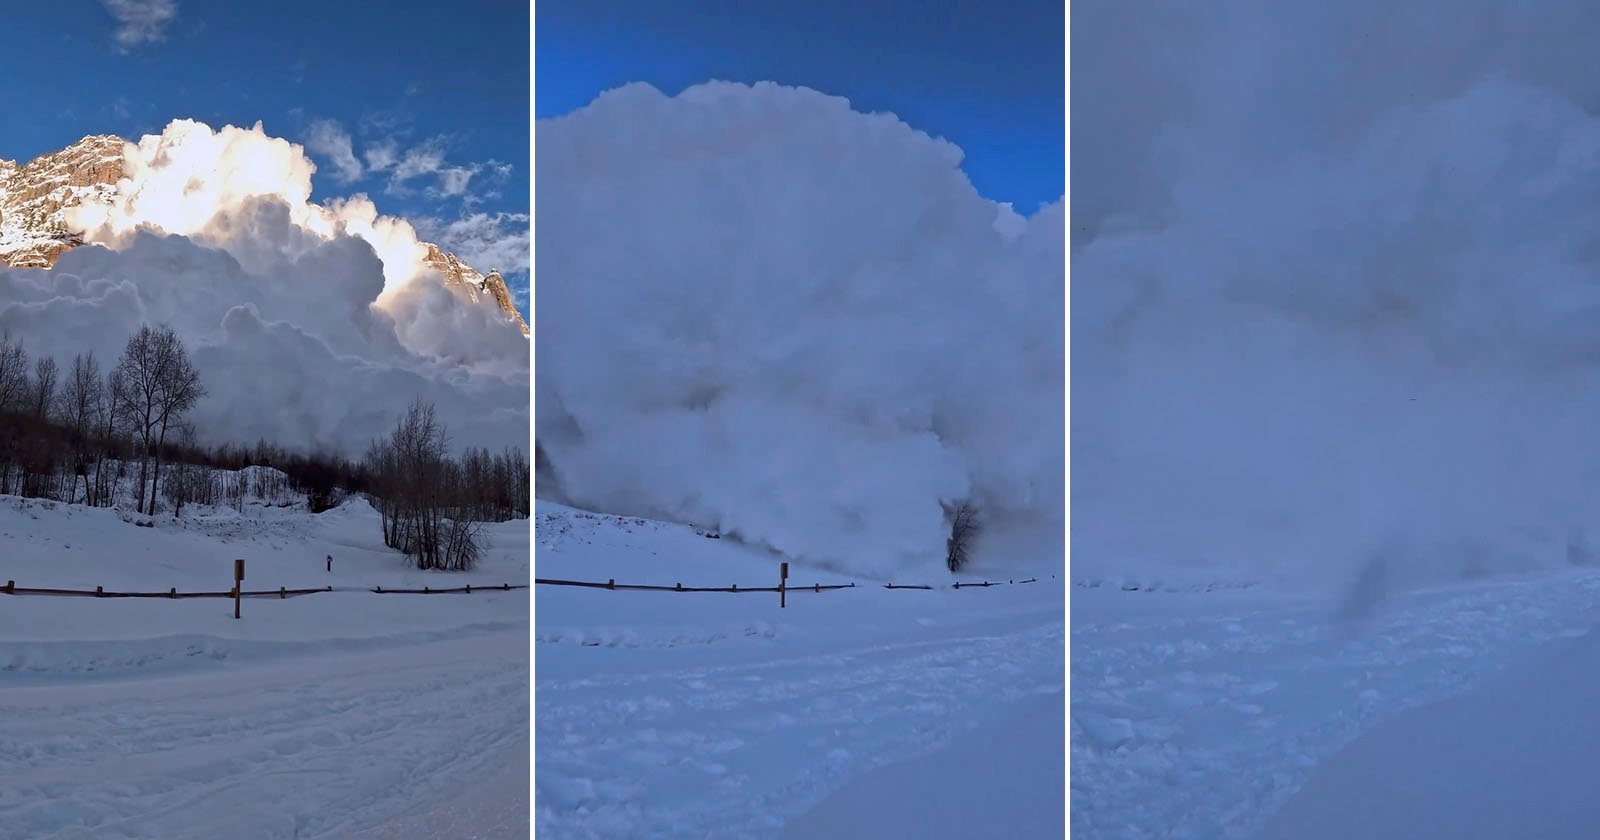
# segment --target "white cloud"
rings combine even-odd
[[[413,147],[407,150],[398,158],[391,173],[390,184],[395,187],[403,187],[407,182],[423,176],[436,175],[445,165],[444,151],[441,142],[434,140]]]
[[[391,138],[369,148],[367,154],[369,169],[390,173],[386,191],[396,195],[407,195],[413,190],[412,183],[421,180],[433,182],[424,186],[425,194],[433,198],[463,198],[470,204],[493,195],[492,188],[482,185],[486,180],[490,183],[502,182],[512,171],[511,165],[492,160],[455,165],[447,160],[444,138],[433,138],[401,152],[398,142]]]
[[[368,168],[375,172],[385,172],[394,168],[399,162],[399,150],[397,140],[387,139],[375,143],[369,144],[363,153]]]
[[[331,167],[336,181],[348,184],[360,178],[364,172],[361,162],[355,155],[351,136],[336,120],[324,119],[312,123],[307,131],[306,149],[324,159]]]
[[[102,0],[102,4],[117,22],[114,39],[120,48],[125,51],[146,44],[156,43],[165,40],[167,29],[176,18],[178,11],[177,0]]]
[[[529,214],[471,212],[452,221],[430,218],[415,220],[420,234],[482,271],[499,270],[503,275],[528,271],[531,239],[530,218]]]
[[[1025,222],[1009,240],[995,229],[1000,207],[978,196],[959,167],[960,151],[886,115],[855,113],[845,100],[802,89],[715,83],[691,88],[671,99],[642,84],[611,91],[578,113],[537,123],[536,311],[538,436],[570,497],[578,503],[711,525],[792,556],[867,573],[932,575],[944,570],[945,536],[940,501],[977,498],[993,521],[979,563],[1061,565],[1064,209],[1058,202]]]

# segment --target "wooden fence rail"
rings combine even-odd
[[[692,592],[736,592],[741,593],[764,592],[770,593],[777,592],[823,591],[854,588],[857,584],[829,585],[814,584],[811,588],[800,585],[753,587],[742,587],[735,585],[728,587],[685,587],[681,583],[673,586],[657,585],[626,584],[618,583],[613,579],[605,581],[586,581],[555,579],[535,579],[535,584],[618,590]],[[950,588],[957,589],[1035,583],[1037,578],[1023,580],[968,582],[951,583]],[[909,585],[886,583],[883,588],[890,589],[932,590],[940,587],[929,585]]]
[[[614,590],[689,592],[723,592],[744,593],[765,592],[769,593],[810,591],[817,592],[854,588],[854,583],[839,585],[826,585],[814,584],[811,588],[797,585],[757,587],[742,587],[735,585],[727,587],[687,587],[679,583],[671,586],[661,585],[626,584],[616,583],[614,579],[603,582],[566,580],[558,579],[535,579],[536,584],[545,585],[568,586]]]
[[[327,586],[318,588],[290,589],[283,587],[277,589],[242,591],[238,596],[244,598],[285,598],[324,593],[360,591],[381,594],[440,594],[519,590],[528,589],[529,585],[500,584],[441,588],[425,587],[421,589],[361,588]],[[9,580],[0,589],[0,595],[32,595],[66,597],[182,599],[203,598],[234,598],[234,591],[180,592],[174,588],[158,592],[128,592],[106,591],[100,586],[94,590],[53,588],[19,587]]]
[[[482,585],[476,586],[468,585],[460,587],[444,588],[425,587],[421,589],[403,589],[376,587],[368,591],[378,594],[447,594],[456,593],[469,594],[475,591],[506,591],[528,589],[530,585],[517,585],[504,584],[500,585]]]

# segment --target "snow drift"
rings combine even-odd
[[[1584,51],[1570,32],[1592,30],[1594,10],[1571,2],[1516,8],[1471,3],[1445,25],[1421,3],[1318,10],[1233,3],[1220,10],[1125,11],[1105,6],[1087,17],[1079,79],[1094,79],[1074,101],[1081,133],[1072,263],[1073,479],[1077,568],[1107,573],[1170,560],[1321,585],[1342,585],[1359,577],[1380,590],[1397,583],[1587,561],[1600,491],[1600,403],[1596,215],[1593,188],[1600,171],[1600,131],[1594,86],[1568,70]],[[1148,33],[1172,26],[1191,30],[1176,57]],[[1486,35],[1519,32],[1519,40],[1495,46]]]
[[[798,558],[866,574],[942,569],[947,531],[940,502],[971,497],[986,509],[991,526],[976,561],[1061,562],[1064,207],[1056,202],[1027,220],[977,194],[960,169],[961,151],[888,115],[855,112],[844,99],[774,84],[708,83],[669,97],[641,83],[610,91],[577,112],[537,125],[537,436],[565,498],[582,507],[700,524]]]
[[[381,215],[364,195],[316,204],[309,199],[315,167],[301,146],[267,135],[261,127],[212,129],[181,119],[125,148],[124,177],[111,204],[85,203],[67,211],[68,224],[100,247],[80,247],[63,254],[52,270],[0,270],[0,327],[24,338],[31,355],[52,355],[64,366],[78,352],[93,351],[109,370],[129,336],[142,323],[170,323],[183,337],[210,393],[193,412],[203,440],[245,442],[263,437],[289,447],[355,450],[389,427],[416,395],[435,401],[456,442],[499,447],[524,443],[528,420],[528,346],[518,329],[506,323],[491,301],[475,303],[452,290],[423,261],[426,251],[408,221]]]

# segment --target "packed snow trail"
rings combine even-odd
[[[976,637],[893,643],[791,656],[776,652],[768,661],[719,666],[705,653],[685,658],[683,667],[651,674],[615,668],[588,678],[535,681],[538,778],[535,823],[539,834],[553,838],[646,837],[775,837],[785,823],[857,773],[934,748],[995,705],[1061,689],[1064,624],[1057,621]],[[588,647],[577,652],[597,658],[616,651]],[[740,640],[728,644],[761,645],[762,641]]]
[[[1600,825],[1600,798],[1596,798],[1595,768],[1600,752],[1600,727],[1595,727],[1595,698],[1600,687],[1600,630],[1550,642],[1534,655],[1458,697],[1407,711],[1371,730],[1327,762],[1270,822],[1261,840],[1325,840],[1442,837],[1454,840],[1501,840],[1505,838],[1537,838],[1541,840],[1593,840]]]
[[[1522,661],[1539,642],[1582,634],[1595,624],[1600,603],[1600,573],[1575,570],[1463,585],[1393,597],[1366,618],[1343,618],[1333,605],[1254,590],[1202,592],[1122,591],[1115,588],[1074,588],[1071,651],[1071,817],[1074,836],[1093,838],[1251,838],[1322,763],[1364,732],[1407,709],[1459,694],[1502,667]]]
[[[848,837],[947,840],[1001,836],[1008,838],[1063,838],[1065,831],[1065,770],[1059,748],[1050,748],[1065,740],[1064,715],[1065,693],[1057,690],[1005,705],[994,717],[935,753],[876,768],[784,827],[784,840],[831,840]]]
[[[527,831],[530,592],[523,590],[441,595],[388,595],[338,590],[353,587],[477,586],[530,580],[527,521],[485,524],[488,549],[475,571],[445,575],[420,571],[382,543],[381,519],[369,503],[356,498],[320,515],[306,512],[304,497],[251,499],[239,509],[189,505],[182,516],[137,517],[113,510],[0,496],[0,577],[26,585],[73,588],[215,590],[230,584],[233,559],[246,558],[247,589],[334,585],[334,592],[297,598],[248,600],[238,621],[228,600],[0,596],[0,840],[72,840],[76,838],[249,838],[256,840],[402,836],[471,837],[464,829]],[[450,810],[470,800],[484,822],[463,823]]]
[[[187,673],[159,678],[10,686],[0,677],[0,837],[57,840],[73,838],[337,838],[398,815],[454,787],[512,770],[528,739],[526,631],[517,629],[429,643],[309,656],[240,667],[202,659]]]
[[[674,593],[540,586],[535,588],[535,829],[546,838],[775,838],[831,821],[824,800],[858,785],[879,787],[872,771],[887,764],[951,754],[951,746],[1011,708],[1064,689],[1064,585],[1044,572],[1037,583],[973,589],[888,590],[864,581],[857,588],[817,593],[803,586],[847,582],[845,576],[793,563],[786,609],[774,593]],[[707,539],[686,526],[584,512],[539,501],[535,521],[539,577],[694,585],[771,585],[777,582],[780,558],[731,539]],[[1057,839],[1065,825],[1058,804],[1019,815],[1014,831],[996,825],[997,837]],[[1029,740],[1042,764],[1063,764],[1060,722]],[[934,562],[926,579],[900,583],[949,583],[949,572]],[[926,801],[947,797],[961,782],[922,792]],[[839,836],[870,836],[864,823]],[[983,572],[1004,581],[1011,575],[992,568]]]

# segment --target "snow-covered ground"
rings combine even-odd
[[[109,599],[0,595],[0,838],[272,838],[521,836],[527,829],[529,592],[415,596],[343,591],[294,598],[245,600],[240,621],[227,600]],[[475,572],[445,575],[408,570],[402,557],[382,547],[377,514],[360,499],[320,515],[270,505],[186,510],[181,521],[163,513],[143,528],[116,511],[0,496],[0,579],[14,579],[19,587],[227,590],[235,557],[246,559],[246,589],[529,583],[528,522],[514,521],[489,527],[489,554]],[[450,818],[451,809],[474,802],[472,821]]]
[[[1550,643],[1541,652],[1462,696],[1406,712],[1374,728],[1321,768],[1273,819],[1263,837],[1273,839],[1446,837],[1462,840],[1520,837],[1547,840],[1584,840],[1595,837],[1600,823],[1600,797],[1596,797],[1595,768],[1600,752],[1600,727],[1595,726],[1595,698],[1600,695],[1600,633],[1594,632]]]
[[[1062,755],[1065,622],[1062,580],[1041,576],[1039,583],[967,590],[888,590],[862,579],[855,590],[791,593],[780,611],[777,594],[634,592],[542,586],[535,595],[535,827],[541,836],[554,838],[665,837],[970,837],[971,822],[938,818],[958,813],[988,816],[992,836],[1056,838],[1064,831]],[[540,577],[691,586],[776,586],[779,559],[728,539],[707,539],[688,527],[587,513],[540,502],[534,516]],[[845,582],[841,576],[790,565],[790,586]],[[977,744],[994,737],[1009,746],[1003,761],[974,762]],[[902,821],[862,811],[862,800],[889,796]],[[935,563],[926,579],[896,583],[949,583],[949,574]]]
[[[1592,777],[1592,759],[1560,747],[1548,720],[1589,731],[1593,693],[1594,639],[1575,642],[1600,620],[1600,571],[1573,568],[1393,594],[1357,611],[1348,597],[1331,602],[1260,588],[1167,588],[1075,587],[1072,594],[1071,795],[1073,836],[1096,838],[1228,838],[1257,836],[1281,808],[1272,837],[1456,837],[1461,815],[1488,814],[1482,825],[1508,830],[1470,836],[1594,836],[1568,776]],[[1506,823],[1519,809],[1554,801],[1567,809]],[[1492,750],[1471,739],[1474,729],[1511,728]],[[1414,789],[1384,785],[1377,768],[1414,779]],[[1303,796],[1285,809],[1298,789],[1315,778]],[[1428,705],[1457,697],[1466,707]],[[1587,683],[1562,677],[1587,669]],[[1499,801],[1485,793],[1512,791]],[[1445,726],[1422,725],[1442,716]],[[1485,781],[1519,779],[1518,785]]]

